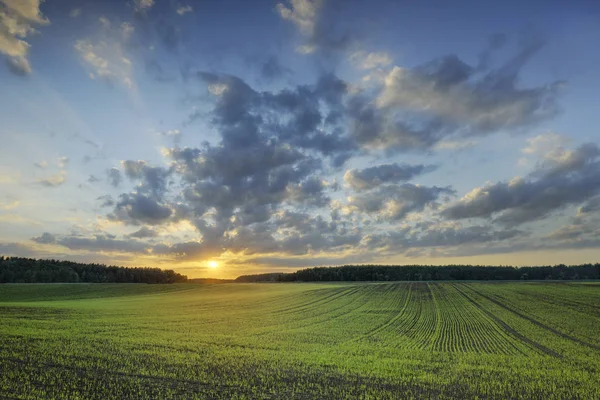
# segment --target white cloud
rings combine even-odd
[[[477,142],[473,140],[455,140],[447,139],[439,142],[434,146],[434,149],[439,150],[460,150],[475,146]]]
[[[64,156],[58,158],[57,163],[58,167],[62,169],[66,167],[69,162],[70,161],[68,157]]]
[[[106,17],[102,16],[98,18],[101,25],[105,28],[110,28],[111,24],[111,23]]]
[[[523,153],[528,154],[544,155],[550,152],[553,152],[559,149],[564,149],[564,146],[569,144],[570,140],[566,137],[555,133],[549,132],[550,133],[541,134],[527,140],[527,145],[522,150]]]
[[[552,159],[559,159],[569,152],[564,148],[570,143],[570,139],[564,136],[551,132],[547,133],[541,134],[527,140],[526,145],[522,150],[522,151],[526,156],[519,159],[518,166],[529,167],[532,163],[532,158],[542,158],[547,160]]]
[[[193,12],[193,10],[191,6],[187,5],[185,6],[179,6],[176,11],[178,15],[184,15],[184,14]]]
[[[364,70],[387,66],[392,63],[392,59],[390,55],[386,52],[375,52],[367,53],[361,50],[353,53],[349,56],[350,60],[356,67]]]
[[[135,30],[134,26],[129,22],[123,22],[121,25],[121,32],[123,39],[127,40],[130,39]]]
[[[80,16],[81,14],[81,9],[79,8],[75,8],[74,10],[73,8],[69,14],[69,16],[72,18],[76,18]]]
[[[45,25],[50,22],[42,16],[39,8],[40,4],[40,0],[0,0],[0,2],[4,7],[0,8],[0,52],[8,57],[9,65],[14,72],[23,75],[31,72],[31,67],[27,58],[30,45],[24,39],[37,32],[31,25]]]
[[[293,22],[304,35],[309,36],[313,35],[315,28],[318,11],[322,4],[322,0],[291,0],[291,9],[281,3],[277,4],[276,8],[282,18]]]
[[[104,79],[111,83],[121,83],[129,88],[133,88],[132,67],[132,62],[124,53],[122,45],[118,42],[105,41],[93,42],[89,40],[78,40],[74,47],[88,67],[92,71],[90,77],[93,79],[99,78]]]
[[[134,0],[134,9],[139,12],[148,10],[149,9],[154,5],[154,0]]]
[[[10,210],[14,209],[18,207],[20,203],[18,200],[14,200],[10,201],[0,202],[0,209],[5,210]]]
[[[34,164],[37,168],[44,169],[48,166],[48,165],[47,161],[43,161],[39,162],[35,162]]]
[[[59,173],[48,177],[43,179],[38,180],[38,183],[44,186],[49,187],[56,187],[61,185],[65,183],[66,181],[66,171],[60,171]]]
[[[215,96],[221,96],[224,92],[228,90],[228,88],[227,84],[221,83],[213,83],[208,85],[208,89],[211,94]]]
[[[291,7],[287,7],[281,3],[277,4],[276,8],[281,18],[288,20],[295,24],[302,35],[306,37],[309,43],[297,47],[297,51],[302,54],[309,54],[314,52],[317,48],[314,42],[317,32],[317,24],[318,12],[322,5],[322,0],[290,0]]]

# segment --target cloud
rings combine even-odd
[[[281,3],[277,4],[276,8],[281,18],[288,20],[295,24],[301,33],[309,38],[316,34],[317,24],[318,12],[323,3],[323,0],[291,0],[290,3],[291,7],[287,7]]]
[[[379,186],[377,189],[349,197],[347,206],[344,208],[352,213],[356,212],[370,215],[383,222],[400,220],[406,217],[408,213],[413,212],[423,211],[426,206],[437,206],[436,202],[440,196],[444,194],[449,195],[454,193],[451,189],[447,188],[420,186],[422,185],[404,184],[402,185],[391,185]]]
[[[278,58],[274,56],[269,56],[266,60],[262,60],[259,64],[259,68],[260,76],[264,79],[269,82],[282,77],[286,75],[291,73],[290,69],[282,65]]]
[[[56,236],[47,232],[44,232],[41,236],[32,238],[32,240],[38,243],[43,244],[52,244],[56,242]]]
[[[129,88],[133,88],[134,84],[133,75],[133,64],[126,54],[122,44],[117,40],[113,40],[107,39],[95,42],[88,39],[77,40],[74,46],[75,49],[83,61],[87,69],[91,71],[90,76],[91,79],[102,79],[111,84],[119,83]]]
[[[21,176],[17,173],[13,173],[5,174],[0,172],[0,184],[11,184],[18,183]]]
[[[451,151],[467,149],[476,145],[477,143],[476,141],[463,139],[464,140],[442,140],[438,142],[433,148],[435,150],[451,150]]]
[[[520,72],[529,59],[535,55],[543,45],[542,41],[531,39],[525,42],[514,56],[498,68],[483,70],[467,64],[455,55],[447,55],[413,68],[392,67],[383,79],[382,87],[374,98],[367,92],[359,92],[349,103],[352,118],[350,126],[352,136],[364,147],[399,151],[430,149],[444,140],[486,135],[505,130],[518,131],[555,116],[558,112],[557,98],[563,83],[559,81],[530,88],[522,88],[518,86]]]
[[[324,0],[291,0],[287,2],[288,5],[278,2],[276,9],[281,18],[292,22],[297,28],[304,39],[303,44],[298,47],[297,51],[303,54],[308,54],[316,52],[318,50],[330,51],[344,50],[351,44],[348,35],[337,36],[333,29],[333,21],[325,17]]]
[[[154,6],[154,0],[133,0],[133,6],[135,11],[140,13],[148,11],[148,10]]]
[[[170,173],[170,171],[161,167],[152,167],[142,160],[127,160],[122,162],[122,166],[125,174],[130,180],[139,181],[140,185],[137,189],[138,192],[143,193],[150,193],[159,198],[167,189],[167,179]]]
[[[95,200],[100,200],[101,202],[101,207],[110,207],[114,206],[115,203],[111,195],[104,195],[99,197]]]
[[[99,233],[89,237],[73,235],[56,235],[45,232],[41,236],[30,239],[38,244],[53,244],[63,246],[71,250],[82,250],[94,252],[97,251],[104,252],[147,253],[150,247],[147,243],[142,242],[132,239],[118,239],[113,235],[103,233]]]
[[[527,140],[527,145],[522,150],[523,153],[539,156],[545,156],[546,154],[564,151],[564,147],[571,141],[567,137],[551,132],[547,133],[541,134]]]
[[[64,156],[57,158],[57,163],[58,167],[62,169],[66,167],[68,164],[70,160],[69,157]]]
[[[488,225],[476,225],[466,226],[451,222],[440,223],[430,221],[381,233],[366,235],[361,242],[361,246],[369,250],[379,252],[383,254],[404,254],[408,256],[432,256],[432,253],[427,253],[426,248],[460,248],[464,246],[468,248],[478,244],[490,245],[516,239],[522,242],[526,234],[519,230],[514,229],[502,230],[497,230]]]
[[[145,223],[151,225],[157,225],[166,222],[173,213],[173,211],[168,205],[162,204],[154,198],[138,193],[131,194],[121,194],[119,199],[116,203],[113,212],[108,215],[109,219],[135,225],[141,223]]]
[[[564,136],[552,132],[536,135],[535,137],[527,139],[526,145],[522,150],[523,156],[519,161],[519,166],[529,166],[531,157],[542,157],[547,158],[558,157],[565,151],[565,147],[570,143],[570,139]]]
[[[78,18],[81,14],[81,9],[79,8],[75,8],[71,10],[69,14],[69,17],[74,18]]]
[[[48,165],[49,164],[45,161],[40,161],[42,162],[36,162],[35,161],[34,166],[40,169],[46,169]]]
[[[184,15],[184,14],[193,12],[193,10],[191,6],[187,5],[183,6],[184,5],[181,5],[177,7],[176,11],[178,15]]]
[[[161,135],[165,137],[170,138],[172,139],[174,144],[177,145],[180,143],[182,134],[179,130],[175,129],[171,130],[169,130],[160,132]]]
[[[110,169],[106,171],[109,183],[114,187],[118,187],[122,181],[122,177],[121,173],[119,169],[113,167],[113,168]]]
[[[179,260],[193,260],[198,261],[205,260],[219,256],[223,252],[223,248],[219,246],[204,242],[192,241],[185,242],[170,244],[158,244],[153,246],[151,250],[153,255],[164,256],[170,256]]]
[[[48,187],[55,187],[60,186],[66,182],[66,173],[67,172],[63,171],[58,172],[60,173],[38,180],[38,184]]]
[[[87,181],[92,184],[101,181],[101,179],[92,174],[93,175],[90,175]]]
[[[25,244],[21,243],[4,243],[0,242],[0,254],[7,256],[33,257],[39,256],[39,252],[36,251],[29,246]]]
[[[371,189],[386,183],[397,183],[410,180],[423,173],[432,171],[436,168],[435,166],[417,165],[400,165],[396,163],[386,164],[367,168],[361,170],[353,169],[347,171],[344,176],[344,182],[351,188],[357,191],[361,191]]]
[[[120,27],[121,34],[124,41],[128,41],[132,36],[134,34],[135,30],[134,26],[129,22],[123,22]]]
[[[27,58],[30,45],[24,40],[31,35],[38,32],[32,26],[39,25],[48,25],[50,21],[43,17],[40,10],[40,0],[0,0],[0,53],[4,54],[7,58],[7,64],[12,72],[18,75],[28,75],[31,71],[31,67]]]
[[[0,210],[10,210],[14,209],[18,207],[20,203],[20,201],[16,200],[10,200],[10,198],[6,198],[10,201],[0,202]]]
[[[594,213],[600,211],[600,197],[596,197],[596,198],[591,199],[588,201],[579,209],[578,214],[581,215],[592,213]]]
[[[106,17],[102,16],[98,18],[98,20],[103,27],[107,29],[110,28],[111,24],[111,23]]]
[[[384,52],[374,52],[368,53],[363,50],[360,50],[350,54],[349,59],[357,68],[365,70],[372,69],[380,67],[385,67],[393,62],[392,57],[388,53]]]
[[[499,182],[474,189],[459,201],[449,206],[440,213],[446,218],[454,220],[472,218],[494,218],[495,222],[507,225],[516,225],[544,218],[553,212],[569,205],[579,204],[600,193],[600,150],[597,145],[589,143],[572,150],[566,150],[556,153],[550,153],[539,163],[537,168],[525,178],[517,177],[507,182]]]
[[[415,69],[409,70],[398,67],[394,67],[385,79],[385,87],[377,101],[378,108],[396,107],[422,113],[452,123],[457,124],[469,134],[478,134],[491,132],[504,128],[512,128],[524,126],[555,115],[557,110],[552,100],[556,92],[556,85],[534,89],[519,89],[515,87],[517,66],[505,70],[493,71],[485,75],[481,80],[471,83],[470,79],[474,70],[455,56],[447,56]],[[527,48],[522,55],[522,65],[538,48]]]
[[[130,237],[142,239],[145,238],[153,238],[158,236],[158,233],[152,229],[144,226],[138,230],[126,236]]]

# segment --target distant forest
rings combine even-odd
[[[348,265],[336,267],[319,267],[300,270],[292,273],[274,273],[240,276],[234,281],[239,282],[319,282],[342,281],[424,281],[447,280],[585,280],[600,279],[600,263],[574,266],[559,265],[550,266],[515,267],[509,266],[483,266],[463,265],[429,266],[414,265],[408,266],[356,265]]]
[[[177,273],[172,270],[162,270],[158,268],[133,268],[114,266],[107,266],[100,264],[86,264],[67,261],[34,259],[0,256],[0,283],[137,283],[160,284],[187,282],[187,276]]]

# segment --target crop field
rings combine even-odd
[[[0,398],[15,399],[63,398],[68,399],[105,399],[116,398],[165,399],[208,398],[271,399],[354,398],[373,399],[445,398],[514,399],[600,399],[600,283],[515,282],[511,283],[399,282],[393,283],[154,285],[100,284],[0,285]]]

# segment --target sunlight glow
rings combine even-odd
[[[208,264],[209,267],[213,269],[217,268],[219,266],[218,262],[214,261],[209,261]]]

